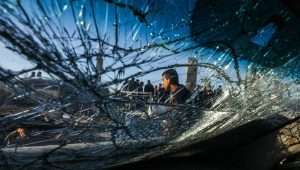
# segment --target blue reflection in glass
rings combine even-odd
[[[277,30],[277,26],[274,23],[270,23],[268,24],[258,31],[258,32],[255,36],[251,38],[251,42],[258,45],[262,47],[266,47],[269,43],[273,36]]]

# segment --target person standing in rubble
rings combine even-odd
[[[158,106],[153,108],[152,110],[154,114],[167,113],[168,111],[172,111],[175,107],[172,105],[184,104],[191,95],[191,92],[184,86],[179,83],[179,79],[177,71],[174,69],[168,69],[162,73],[162,86],[164,90],[164,96],[162,96],[161,101],[162,102],[166,104],[172,104],[169,106]],[[174,118],[171,113],[169,116],[168,114],[168,118],[164,119],[161,123],[163,134],[168,136],[172,134],[176,131],[174,128],[176,121],[174,123]]]

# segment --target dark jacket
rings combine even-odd
[[[163,101],[165,101],[165,103],[176,104],[184,104],[186,101],[191,95],[190,91],[184,86],[182,85],[178,85],[178,87],[175,92],[171,93],[172,94],[168,93],[165,93],[164,97],[163,95]]]

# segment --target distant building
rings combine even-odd
[[[196,86],[197,80],[197,72],[198,68],[197,63],[198,65],[198,60],[196,58],[192,57],[188,58],[188,64],[194,65],[192,66],[188,66],[187,69],[187,73],[186,86],[189,90],[193,90]]]

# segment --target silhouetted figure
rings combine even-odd
[[[139,86],[140,84],[140,80],[138,79],[136,79],[134,85],[134,91],[138,91]]]
[[[164,96],[166,96],[165,91],[161,83],[159,83],[158,90],[158,97],[159,101],[163,100],[161,98]]]
[[[154,88],[154,97],[157,97],[158,95],[158,85],[155,85]]]
[[[142,81],[141,80],[138,86],[138,92],[143,92],[144,90],[144,82]]]
[[[135,88],[135,80],[133,77],[130,81],[129,79],[127,90],[129,91],[133,91]]]
[[[30,78],[34,78],[36,75],[36,73],[35,72],[31,72]]]
[[[37,73],[37,77],[40,78],[42,77],[42,72],[40,71],[38,72]]]
[[[144,88],[144,92],[149,93],[152,95],[154,95],[154,88],[151,82],[150,81],[149,79],[147,82],[147,83]]]

